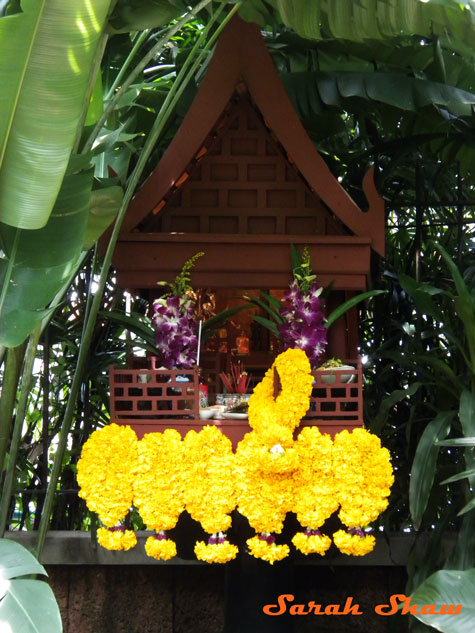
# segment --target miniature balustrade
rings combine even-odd
[[[231,439],[234,445],[250,430],[247,420],[214,419],[207,421],[200,420],[199,411],[199,368],[187,370],[175,370],[157,369],[153,358],[151,369],[134,369],[110,367],[110,402],[111,422],[130,425],[141,439],[146,432],[158,432],[168,428],[175,428],[184,436],[191,428],[198,431],[207,424],[215,424]],[[353,365],[354,369],[330,369],[313,371],[314,381],[309,410],[302,422],[301,426],[318,426],[322,432],[334,434],[344,429],[350,429],[363,426],[362,370],[360,361],[348,361],[348,365]]]

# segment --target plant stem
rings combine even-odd
[[[36,547],[36,556],[40,558],[48,529],[54,497],[62,466],[63,457],[76,407],[76,403],[79,392],[93,334],[95,323],[100,307],[109,269],[121,226],[131,199],[143,171],[169,115],[172,111],[180,92],[191,78],[197,62],[195,62],[187,76],[184,79],[185,66],[181,70],[171,91],[175,93],[175,98],[171,98],[169,93],[151,130],[131,176],[120,207],[104,259],[98,284],[81,343],[75,372],[72,382],[59,439],[40,523]],[[197,61],[212,44],[222,29],[239,7],[239,2],[232,10],[205,47]],[[207,30],[203,30],[197,43],[205,37]],[[205,6],[206,2],[202,2],[200,6]],[[182,80],[185,85],[181,85]]]
[[[8,442],[9,440],[18,383],[23,359],[25,351],[25,344],[8,349],[3,379],[2,393],[0,399],[0,478],[3,471]]]
[[[15,236],[13,242],[11,251],[7,267],[3,281],[3,285],[2,290],[0,296],[0,316],[2,313],[3,309],[6,298],[10,284],[12,274],[17,250],[20,237],[20,229],[16,228],[15,232]]]
[[[147,29],[138,34],[138,35],[135,39],[132,50],[127,57],[124,63],[120,69],[115,79],[106,95],[105,94],[104,100],[107,101],[111,98],[114,93],[116,89],[120,84],[124,76],[137,52],[142,45],[145,40],[150,32],[150,29]]]
[[[89,72],[88,81],[84,97],[83,107],[77,128],[76,137],[72,153],[75,155],[78,151],[82,133],[91,101],[91,97],[97,80],[98,75],[101,69],[101,64],[108,38],[108,34],[103,32],[98,42],[92,65]]]
[[[7,523],[14,477],[19,446],[21,439],[21,434],[26,413],[28,401],[31,389],[33,368],[41,329],[41,322],[29,337],[21,379],[21,387],[11,442],[10,446],[9,457],[3,488],[2,498],[0,504],[0,538],[3,538]]]
[[[153,58],[164,46],[174,34],[178,31],[197,13],[211,2],[211,0],[203,0],[181,19],[178,23],[168,30],[152,49],[143,57],[141,61],[130,74],[117,91],[111,100],[105,108],[103,113],[92,131],[83,148],[81,153],[86,153],[90,151],[97,136],[101,130],[105,122],[125,92]]]

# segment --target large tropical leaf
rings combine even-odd
[[[85,233],[82,249],[88,250],[97,240],[113,221],[117,215],[121,203],[123,198],[123,189],[119,186],[111,186],[92,191],[90,202],[90,206]]]
[[[293,29],[302,37],[318,40],[329,36],[350,41],[380,40],[415,35],[430,38],[439,34],[442,44],[448,42],[453,49],[473,57],[473,40],[475,28],[475,9],[472,3],[462,3],[457,0],[439,0],[428,2],[417,0],[340,0],[336,1],[320,0],[268,0],[271,4],[279,10],[285,24]]]
[[[423,515],[426,509],[434,480],[439,450],[439,446],[435,443],[439,440],[445,438],[450,428],[451,422],[455,415],[454,411],[442,411],[427,425],[420,439],[412,466],[409,491],[409,499],[410,511],[416,530],[420,527]]]
[[[62,627],[59,609],[52,591],[48,584],[42,580],[21,577],[36,574],[47,576],[45,569],[30,552],[16,542],[6,539],[0,539],[0,631],[16,633],[61,633]]]
[[[117,0],[113,11],[109,19],[109,24],[108,29],[114,33],[121,33],[149,29],[168,24],[173,19],[188,12],[188,6],[186,2],[179,0],[170,1],[166,0]]]
[[[345,99],[356,98],[378,102],[404,110],[415,112],[424,106],[435,105],[458,116],[471,116],[475,102],[475,93],[446,84],[410,76],[401,72],[374,72],[329,71],[325,72],[304,72],[282,73],[281,78],[294,105],[301,116],[307,117],[311,114],[321,113],[324,104],[328,106],[341,107]]]
[[[441,254],[450,272],[455,284],[458,294],[455,298],[455,305],[456,311],[464,326],[466,341],[470,357],[471,370],[475,375],[475,298],[471,293],[464,280],[462,275],[453,261],[447,252],[441,244],[437,243],[435,245]]]
[[[472,633],[475,620],[475,568],[465,571],[450,571],[444,570],[436,572],[420,585],[411,596],[411,605],[418,604],[416,617],[423,622],[439,631],[446,633]],[[461,605],[460,613],[440,614],[442,605]],[[421,613],[423,605],[435,605],[436,614],[425,614]]]
[[[83,246],[89,213],[92,182],[92,171],[66,176],[52,214],[45,228],[32,231],[17,229],[5,224],[0,225],[0,236],[3,246],[5,257],[0,259],[0,280],[4,286],[0,301],[0,344],[9,347],[20,345],[47,313],[47,306],[75,269]],[[12,248],[17,231],[18,235],[16,250]]]
[[[12,226],[37,230],[46,224],[59,192],[76,135],[79,120],[83,109],[85,93],[91,65],[111,0],[76,0],[70,3],[59,0],[22,0],[22,13],[0,18],[0,74],[3,80],[0,95],[0,220]]]

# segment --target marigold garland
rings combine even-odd
[[[168,429],[161,433],[147,433],[138,444],[138,459],[134,481],[134,502],[138,509],[141,516],[148,528],[158,531],[172,529],[176,524],[181,513],[184,509],[184,448],[182,439],[177,430]]]
[[[372,535],[366,535],[362,532],[357,534],[351,534],[344,530],[339,530],[333,534],[333,541],[338,548],[343,554],[357,556],[364,556],[373,550],[375,545],[375,537]]]
[[[323,556],[330,547],[332,540],[326,535],[320,534],[317,530],[313,532],[309,529],[304,532],[296,533],[292,539],[292,542],[297,549],[306,555],[316,553]]]
[[[247,540],[247,544],[249,549],[249,553],[255,558],[259,558],[273,565],[275,561],[280,561],[288,556],[290,551],[288,545],[278,545],[274,543],[272,535],[266,536],[268,535],[257,535]]]
[[[126,551],[136,546],[137,541],[135,533],[131,530],[126,530],[121,527],[117,528],[110,528],[100,527],[97,532],[97,539],[99,544],[106,549],[111,550],[122,550]]]
[[[176,543],[173,540],[166,538],[166,534],[161,533],[150,536],[145,543],[145,550],[148,556],[152,557],[158,560],[169,560],[177,555]]]
[[[197,559],[209,563],[225,563],[236,558],[238,551],[238,547],[230,543],[223,537],[217,542],[206,543],[202,541],[196,543],[194,549]]]
[[[346,429],[335,436],[333,450],[333,470],[335,478],[336,496],[341,506],[339,517],[343,524],[352,528],[364,527],[377,518],[386,508],[388,504],[387,500],[394,478],[388,450],[381,447],[380,439],[364,429],[356,428],[350,434]]]
[[[255,388],[249,402],[248,416],[250,425],[259,435],[264,444],[269,448],[279,443],[285,448],[293,443],[292,433],[308,409],[312,389],[313,379],[309,360],[304,351],[297,349],[288,349],[276,358],[273,365],[266,373],[263,379]],[[274,400],[274,368],[278,373],[281,385],[281,392]]]
[[[187,510],[193,518],[200,523],[205,531],[209,533],[214,533],[227,530],[231,524],[230,514],[236,505],[236,497],[233,464],[234,458],[231,441],[221,433],[216,426],[206,426],[198,433],[189,430],[184,441],[184,464],[185,502]]]
[[[299,467],[293,475],[294,483],[294,501],[292,509],[301,525],[314,530],[320,527],[340,506],[335,494],[335,484],[332,466],[332,453],[333,443],[331,437],[327,434],[322,435],[317,427],[305,427],[297,438],[296,449],[299,459]]]
[[[231,525],[230,512],[237,506],[258,534],[247,541],[251,555],[273,564],[289,555],[288,545],[276,545],[273,533],[281,533],[286,513],[293,510],[305,530],[294,535],[292,542],[303,554],[317,553],[324,556],[332,540],[318,531],[326,519],[340,507],[339,517],[348,530],[338,530],[333,536],[334,543],[344,554],[362,556],[373,550],[375,538],[362,530],[386,508],[394,478],[388,450],[381,447],[380,440],[363,429],[341,432],[333,439],[320,433],[317,427],[306,427],[294,443],[293,431],[308,408],[313,381],[308,360],[302,350],[289,349],[278,357],[254,392],[249,404],[249,419],[253,430],[240,442],[234,456],[230,441],[214,426],[208,426],[198,433],[190,431],[183,442],[176,430],[147,434],[139,443],[131,428],[113,424],[93,433],[85,445],[78,466],[79,493],[107,527],[98,529],[98,542],[107,549],[128,550],[137,543],[134,532],[116,524],[124,518],[134,502],[147,526],[158,533],[146,540],[145,548],[148,555],[165,561],[176,555],[176,545],[163,531],[174,527],[184,506],[211,536],[207,542],[196,542],[195,553],[200,561],[223,563],[235,558],[239,549],[228,542],[223,532]],[[282,387],[281,393],[274,399],[274,368],[278,371]]]
[[[103,524],[108,527],[112,527],[127,515],[132,504],[133,498],[133,475],[137,460],[137,438],[135,433],[130,427],[111,424],[99,430],[94,431],[83,447],[81,458],[78,462],[77,480],[80,487],[79,496],[85,499],[89,509],[97,513]]]
[[[270,472],[262,469],[262,458],[265,448],[258,434],[251,432],[246,435],[237,447],[235,458],[235,465],[238,511],[247,518],[252,528],[259,532],[281,532],[286,514],[291,510],[293,501],[293,487],[292,472]],[[282,457],[277,455],[270,458],[277,462]]]

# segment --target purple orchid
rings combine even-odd
[[[155,326],[157,350],[160,364],[168,369],[190,369],[196,362],[198,337],[198,323],[193,315],[194,303],[189,299],[176,296],[170,296],[165,299],[161,299],[155,302],[153,322]]]
[[[319,297],[322,289],[314,285],[304,294],[300,289],[297,282],[293,281],[290,285],[290,289],[284,295],[282,300],[284,304],[279,311],[285,322],[278,325],[279,332],[282,343],[282,351],[291,348],[298,348],[305,351],[313,368],[317,366],[327,343],[327,330],[324,326],[323,305]]]

